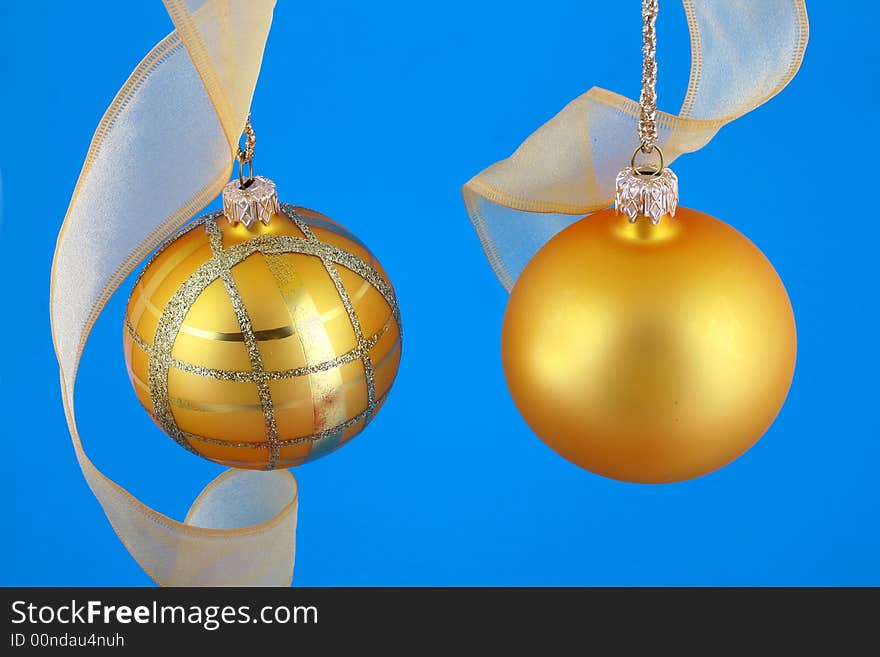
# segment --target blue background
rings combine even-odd
[[[627,485],[588,474],[554,455],[526,428],[506,390],[498,352],[505,294],[485,260],[460,200],[460,185],[485,166],[511,153],[526,136],[593,84],[637,97],[640,65],[638,3],[547,0],[536,2],[449,0],[442,3],[280,2],[252,109],[259,138],[256,167],[279,182],[284,199],[322,211],[346,224],[377,253],[398,289],[406,330],[404,358],[393,394],[367,433],[330,457],[295,470],[301,492],[296,585],[880,584],[878,497],[876,230],[874,160],[876,27],[880,14],[874,2],[810,2],[811,40],[801,72],[779,97],[724,129],[708,147],[677,162],[685,204],[721,217],[749,236],[771,259],[787,286],[799,321],[799,359],[791,394],[777,421],[756,447],[727,468],[692,482],[663,486]],[[3,341],[0,357],[3,456],[2,584],[121,585],[151,583],[118,541],[78,471],[64,420],[48,321],[49,269],[57,233],[94,129],[107,105],[138,61],[172,26],[160,2],[4,2],[1,124]],[[222,468],[186,453],[158,431],[138,406],[125,375],[121,346],[121,317],[131,280],[108,306],[94,332],[81,370],[78,414],[89,451],[105,472],[161,511],[182,519],[192,498]],[[682,8],[667,0],[660,18],[661,109],[676,111],[685,89],[690,57]]]

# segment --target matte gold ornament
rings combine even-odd
[[[615,210],[607,209],[581,219],[551,238],[526,266],[512,290],[502,328],[502,357],[507,384],[522,416],[545,443],[573,463],[604,476],[631,482],[660,483],[684,480],[706,474],[737,458],[757,441],[774,420],[786,398],[796,363],[796,328],[791,305],[781,280],[760,250],[730,226],[701,212],[678,207],[678,179],[666,166],[657,142],[655,32],[658,0],[643,0],[643,77],[638,134],[640,143],[627,167],[616,178]],[[638,155],[659,157],[659,163],[636,165]]]
[[[363,430],[384,402],[396,375],[401,351],[401,323],[396,297],[385,273],[370,251],[343,226],[314,211],[278,203],[273,182],[260,177],[230,182],[224,192],[224,211],[202,216],[161,247],[145,267],[132,290],[125,317],[124,346],[129,375],[138,398],[157,424],[183,447],[213,461],[238,468],[271,469],[295,466],[337,449]]]
[[[675,220],[665,215],[658,225],[644,215],[634,222],[610,209],[586,217],[552,238],[527,265],[511,293],[502,328],[502,353],[505,376],[516,406],[536,434],[563,457],[590,471],[619,480],[646,483],[672,482],[700,476],[723,466],[751,447],[772,423],[784,401],[792,379],[796,353],[796,331],[792,309],[781,280],[760,250],[729,225],[702,213],[679,206]]]

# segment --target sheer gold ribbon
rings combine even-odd
[[[216,197],[231,174],[232,156],[246,119],[272,18],[274,0],[164,0],[176,29],[156,46],[137,67],[105,113],[94,136],[58,238],[52,272],[50,303],[53,338],[60,369],[63,403],[78,462],[87,481],[116,532],[136,560],[157,583],[164,585],[289,585],[292,579],[297,507],[297,483],[288,471],[266,473],[229,470],[209,484],[195,501],[183,524],[146,506],[99,471],[86,454],[76,426],[74,396],[78,365],[91,329],[112,294],[140,261],[174,230]]]
[[[638,103],[602,88],[593,88],[567,105],[562,111],[530,136],[509,158],[496,163],[474,177],[462,188],[466,207],[494,271],[508,291],[528,261],[554,234],[584,215],[609,206],[613,198],[615,175],[627,165],[637,144]],[[692,62],[686,97],[678,116],[658,112],[659,142],[668,164],[682,153],[695,151],[707,144],[721,127],[766,102],[785,87],[800,67],[808,38],[808,22],[804,0],[682,0],[690,31]]]

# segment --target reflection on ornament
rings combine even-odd
[[[770,425],[784,401],[793,375],[796,352],[796,329],[790,302],[778,275],[759,249],[732,227],[705,214],[679,206],[675,220],[665,215],[657,225],[644,215],[633,222],[609,209],[588,216],[559,233],[536,254],[516,282],[504,317],[502,347],[504,370],[514,402],[532,429],[555,451],[583,468],[611,478],[648,483],[680,481],[706,474],[733,460],[755,443]]]
[[[363,430],[386,398],[397,371],[401,350],[401,326],[397,301],[386,275],[369,250],[341,225],[313,211],[282,204],[274,217],[265,214],[279,206],[264,202],[251,208],[225,197],[227,213],[236,212],[235,219],[216,212],[200,218],[159,249],[142,272],[129,299],[125,321],[124,346],[129,375],[138,398],[159,426],[183,447],[213,461],[238,468],[271,469],[296,466],[337,449]],[[275,194],[272,182],[257,178],[260,193]],[[227,187],[226,197],[240,188],[237,180]]]

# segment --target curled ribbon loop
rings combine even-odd
[[[552,236],[582,216],[609,206],[614,196],[616,175],[626,164],[635,148],[639,147],[639,103],[596,86],[573,101],[528,138],[510,157],[489,167],[470,180],[463,188],[464,201],[487,257],[500,281],[509,291],[527,262]],[[686,96],[678,116],[657,111],[657,141],[668,164],[683,153],[696,151],[708,143],[721,127],[768,101],[788,84],[800,66],[808,39],[808,22],[804,0],[683,0],[690,32],[692,63]]]
[[[88,336],[111,295],[140,262],[177,228],[216,197],[230,176],[238,139],[246,120],[272,18],[275,0],[164,0],[176,29],[153,49],[137,67],[105,113],[94,136],[58,238],[52,272],[50,307],[53,338],[60,369],[63,404],[78,462],[89,485],[121,540],[148,574],[161,585],[289,585],[292,579],[297,511],[297,485],[287,470],[269,473],[229,470],[213,481],[196,500],[184,522],[178,522],[151,509],[102,473],[86,455],[73,412],[77,371]]]

